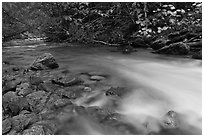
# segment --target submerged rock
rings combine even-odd
[[[198,52],[193,54],[192,57],[194,59],[202,59],[202,50]]]
[[[83,97],[81,96],[87,92],[88,91],[84,90],[84,86],[74,86],[72,87],[68,87],[61,89],[60,89],[55,93],[63,97],[70,99],[75,99],[79,97]]]
[[[174,111],[170,110],[172,111],[167,112],[167,113],[164,117],[163,121],[164,125],[164,128],[177,128],[179,125],[179,121],[178,114]]]
[[[111,87],[111,88],[107,90],[105,94],[107,95],[105,96],[119,96],[120,97],[129,92],[128,91],[125,87]]]
[[[106,79],[104,78],[106,77],[95,75],[94,75],[90,77],[91,80],[95,80],[98,81]]]
[[[33,63],[30,67],[31,70],[39,70],[50,69],[54,69],[59,67],[59,66],[55,59],[52,55],[53,54],[48,53],[44,53],[43,55],[37,57]]]
[[[52,78],[52,83],[57,84],[63,86],[70,86],[77,85],[83,82],[82,81],[80,78],[79,78],[75,76],[67,75],[63,76],[65,75],[62,75],[57,77],[53,79]]]

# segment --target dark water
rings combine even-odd
[[[113,85],[130,87],[133,92],[122,99],[120,106],[116,111],[126,116],[124,120],[141,129],[144,133],[152,131],[159,131],[159,123],[163,115],[170,110],[173,110],[183,115],[184,121],[182,127],[184,130],[188,131],[190,127],[194,127],[197,129],[191,133],[196,134],[201,134],[202,122],[202,66],[201,61],[185,58],[173,57],[169,57],[150,53],[150,51],[140,49],[136,52],[129,55],[125,55],[114,52],[110,52],[111,48],[103,47],[90,47],[79,45],[81,46],[73,46],[70,44],[61,44],[61,47],[56,44],[46,44],[42,43],[28,46],[7,47],[3,49],[3,60],[8,60],[14,64],[29,65],[34,60],[36,56],[40,55],[45,52],[53,54],[62,70],[67,69],[74,73],[91,71],[99,71],[112,76],[108,83]],[[108,102],[106,99],[101,97],[95,104],[91,104],[89,105],[103,106]],[[99,134],[95,128],[90,126],[89,129],[95,133]],[[144,123],[149,123],[149,127],[144,127]],[[78,103],[83,105],[83,100]]]

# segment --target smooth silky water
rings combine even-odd
[[[56,47],[57,44],[51,44],[51,47],[40,46],[34,47],[24,47],[16,49],[8,48],[3,49],[3,57],[10,56],[10,60],[16,63],[16,62],[27,65],[38,55],[45,52],[50,52],[56,59],[60,66],[60,69],[67,69],[74,73],[89,71],[99,71],[111,75],[111,77],[107,83],[117,86],[124,86],[128,87],[132,90],[121,99],[118,105],[115,109],[118,113],[124,115],[123,120],[139,129],[140,134],[147,134],[151,132],[159,132],[161,128],[162,119],[167,112],[171,110],[177,112],[180,116],[181,125],[180,126],[183,132],[187,134],[201,134],[202,126],[202,62],[199,60],[195,60],[171,56],[171,57],[153,54],[146,50],[139,50],[136,52],[129,55],[124,55],[120,53],[110,52],[109,48],[89,47],[83,47],[79,46],[73,47]],[[79,105],[90,106],[98,106],[103,107],[110,103],[109,99],[101,93],[99,88],[93,95],[88,95],[82,99],[76,101]],[[84,122],[81,126],[86,134],[112,134],[112,132],[105,129],[85,118],[81,117],[80,119]],[[85,103],[90,97],[96,97],[95,101],[89,104]],[[21,55],[21,58],[14,58]]]

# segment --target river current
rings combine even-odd
[[[26,46],[7,47],[2,49],[3,58],[9,58],[10,61],[16,64],[28,65],[33,61],[35,57],[45,52],[51,53],[56,59],[61,69],[67,69],[72,72],[91,71],[99,71],[111,75],[110,83],[113,85],[129,87],[132,91],[130,93],[123,97],[116,111],[126,116],[124,120],[130,123],[141,130],[144,134],[151,131],[156,132],[160,130],[159,124],[162,120],[162,118],[168,111],[172,110],[180,114],[182,127],[184,131],[187,131],[193,134],[201,134],[202,126],[202,62],[199,60],[194,60],[186,58],[176,57],[172,56],[168,57],[163,55],[152,54],[150,51],[141,49],[129,55],[124,55],[120,53],[110,51],[110,48],[99,47],[71,46],[71,44],[66,44],[69,46],[57,46],[57,44],[46,44]],[[96,105],[101,106],[106,105],[107,100],[99,96],[98,103],[88,105]],[[148,128],[144,127],[144,123],[148,123]]]

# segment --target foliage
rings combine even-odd
[[[32,2],[28,3],[19,3],[3,3],[3,37],[9,36],[11,34],[25,30],[28,32],[38,36],[45,36],[50,40],[60,41],[65,40],[82,42],[96,40],[112,43],[116,43],[121,40],[128,40],[141,37],[151,38],[155,36],[161,36],[162,34],[184,29],[201,31],[202,17],[202,7],[201,3],[189,2],[142,2],[89,2],[50,2],[36,3]]]

